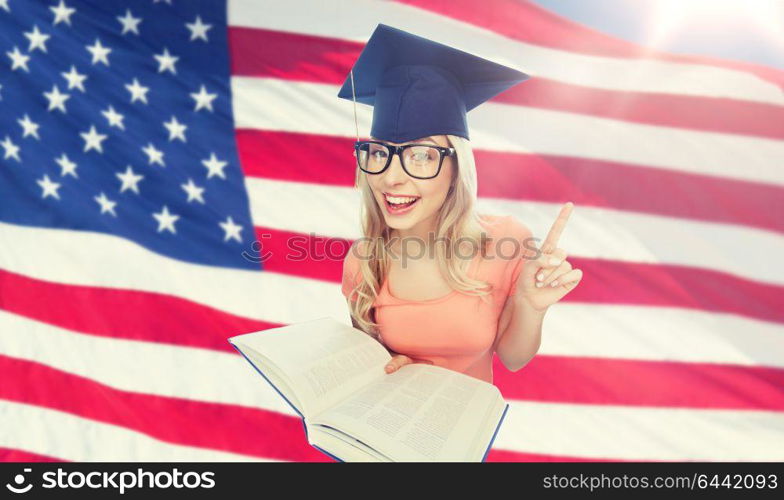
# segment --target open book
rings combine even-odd
[[[325,317],[271,329],[230,337],[229,341],[301,416],[309,444],[339,461],[351,462],[392,461],[420,462],[429,461],[484,461],[509,407],[494,385],[456,371],[423,363],[408,364],[388,375],[383,368],[392,357],[384,346],[363,332],[329,317]]]

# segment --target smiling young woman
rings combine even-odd
[[[527,78],[526,74],[385,25],[378,25],[338,96],[374,106],[371,140],[355,141],[356,186],[361,192],[362,237],[353,244],[344,260],[342,288],[355,326],[379,340],[394,355],[386,370],[390,373],[410,362],[432,363],[493,383],[492,362],[495,352],[508,370],[516,371],[527,363],[539,348],[542,321],[547,308],[575,286],[582,273],[568,265],[565,252],[555,246],[572,207],[568,203],[546,241],[547,248],[535,248],[528,228],[513,217],[477,213],[477,170],[468,134],[465,112]]]

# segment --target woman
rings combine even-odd
[[[421,362],[446,367],[492,383],[492,357],[495,352],[506,368],[515,372],[527,363],[539,349],[543,317],[549,307],[576,286],[583,274],[571,267],[557,241],[573,206],[567,202],[541,248],[536,246],[527,227],[513,217],[476,213],[477,179],[464,113],[528,76],[522,73],[384,25],[378,25],[338,96],[374,105],[372,140],[355,143],[356,183],[362,194],[363,238],[358,239],[345,257],[342,290],[347,299],[354,326],[377,338],[394,356],[385,369],[389,374],[408,363]]]

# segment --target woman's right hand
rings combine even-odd
[[[385,367],[386,373],[392,373],[401,367],[407,364],[414,363],[413,359],[405,355],[398,354],[393,356],[391,360],[389,361]]]
[[[407,364],[416,363],[433,364],[428,360],[415,360],[408,356],[399,354],[393,356],[391,360],[385,365],[385,369],[386,373],[393,373],[401,367]]]

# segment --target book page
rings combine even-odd
[[[492,425],[494,430],[497,421],[489,421],[490,408],[498,408],[503,399],[495,386],[461,373],[426,364],[410,364],[391,374],[385,374],[371,383],[361,391],[314,418],[314,423],[332,426],[355,437],[378,451],[399,461],[463,461],[482,460],[476,436],[488,436],[488,427]]]
[[[363,332],[330,318],[318,319],[233,337],[232,342],[251,348],[271,361],[290,383],[291,389],[301,403],[305,415],[314,415],[335,404],[383,373],[383,367],[391,357],[386,349],[378,342]]]

